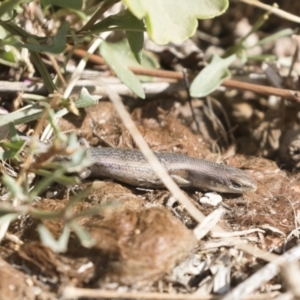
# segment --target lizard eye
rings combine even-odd
[[[242,187],[242,186],[239,182],[231,180],[231,183],[233,187],[238,189]]]

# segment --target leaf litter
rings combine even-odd
[[[152,150],[179,153],[223,163],[246,170],[258,183],[257,192],[240,195],[222,195],[222,219],[216,219],[226,232],[238,232],[240,237],[209,233],[197,241],[193,231],[196,225],[184,208],[175,201],[169,206],[165,207],[172,195],[164,190],[138,189],[109,181],[88,182],[70,189],[53,184],[40,199],[34,202],[34,208],[54,212],[64,210],[72,194],[90,188],[90,194],[71,208],[72,213],[78,214],[77,222],[96,240],[96,245],[89,249],[81,246],[77,236],[71,232],[67,253],[56,253],[41,243],[36,229],[40,223],[47,227],[55,239],[60,236],[65,225],[62,220],[37,220],[25,214],[18,220],[12,223],[0,246],[0,283],[0,289],[3,299],[17,299],[21,295],[26,299],[42,298],[53,299],[67,286],[110,289],[115,290],[121,286],[127,286],[126,291],[184,293],[200,296],[223,295],[240,286],[246,279],[250,280],[268,263],[262,255],[242,251],[235,247],[239,242],[249,243],[265,250],[280,255],[297,246],[299,233],[299,154],[299,120],[298,105],[294,103],[284,103],[284,115],[282,111],[282,100],[260,96],[251,92],[225,91],[221,90],[204,99],[194,99],[191,103],[200,126],[199,133],[183,92],[165,95],[158,95],[144,102],[136,99],[124,99],[132,117]],[[69,115],[58,121],[62,131],[74,131],[94,146],[102,146],[136,148],[134,141],[119,119],[112,104],[104,98],[96,107],[81,109],[80,118]],[[220,51],[226,48],[227,41],[238,37],[254,21],[256,9],[249,6],[246,16],[249,22],[238,22],[237,10],[240,16],[245,6],[233,0],[233,6],[219,19],[203,21],[198,28],[200,36],[204,36]],[[251,285],[255,297],[263,296],[270,297],[289,291],[297,295],[296,285],[288,275],[292,269],[295,275],[300,270],[287,260],[281,263],[281,278],[275,273],[270,279]],[[196,69],[203,64],[203,55],[194,55],[194,47],[188,52],[172,46],[156,51],[160,59],[176,69],[178,64],[194,65]],[[275,69],[284,77],[286,73],[283,57],[293,54],[291,47],[283,47],[286,37],[273,42],[272,46],[282,63]],[[233,75],[250,78],[252,73],[260,75],[256,81],[267,84],[267,78],[259,65],[251,64],[243,68],[237,68]],[[199,200],[204,191],[184,191],[206,216],[216,211],[215,207],[200,205]],[[296,64],[289,82],[291,89],[295,89],[298,72]],[[263,54],[269,46],[264,46],[257,49]],[[15,289],[9,289],[9,282],[14,282]],[[93,212],[89,215],[79,215],[88,210]],[[266,24],[263,30],[267,33],[270,25]],[[244,27],[234,33],[235,26]],[[20,240],[21,244],[16,243],[12,236]],[[36,287],[36,295],[32,291],[31,286]],[[207,231],[214,229],[211,223]],[[260,37],[263,32],[253,33]],[[207,53],[210,48],[203,46]],[[6,194],[3,188],[1,196]],[[270,23],[274,25],[273,16]],[[229,149],[232,144],[237,145]]]

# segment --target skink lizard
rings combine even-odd
[[[196,188],[226,193],[237,193],[252,192],[256,190],[257,186],[255,181],[244,171],[236,168],[199,159],[179,154],[169,153],[155,153],[158,159],[178,185],[185,188]],[[162,183],[156,175],[147,161],[139,150],[114,148],[87,148],[87,151],[91,158],[92,162],[87,175],[94,177],[108,177],[130,185],[142,187],[163,187]]]

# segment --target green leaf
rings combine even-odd
[[[118,51],[118,55],[122,56],[121,57],[122,63],[125,66],[139,67],[144,66],[142,67],[154,69],[161,67],[160,66],[157,60],[153,54],[147,51],[143,51],[142,54],[142,62],[138,63],[133,54],[126,39],[123,39],[125,40],[115,43],[114,44],[114,45]],[[143,82],[151,82],[153,78],[150,76],[136,75],[139,80]]]
[[[1,223],[2,217],[6,216],[7,215],[16,214],[17,217],[19,214],[20,213],[16,213],[16,209],[14,207],[10,206],[4,206],[4,208],[1,204],[0,211],[0,225]]]
[[[101,96],[91,95],[89,93],[87,89],[86,88],[82,88],[79,96],[75,102],[75,106],[78,108],[82,108],[95,105],[98,103]]]
[[[66,37],[68,26],[69,26],[67,22],[64,22],[59,29],[57,33],[53,38],[53,40],[52,45],[48,45],[40,44],[35,38],[31,37],[26,40],[31,42],[30,43],[26,43],[20,44],[22,43],[16,43],[15,47],[23,47],[35,52],[47,52],[57,54],[59,54],[65,50],[66,46]]]
[[[137,61],[141,64],[141,53],[143,46],[144,41],[144,37],[143,33],[145,29],[143,20],[140,20],[133,15],[129,10],[124,10],[117,14],[108,17],[96,24],[91,27],[90,32],[93,33],[97,33],[105,31],[116,30],[126,30],[127,35],[130,47]]]
[[[249,56],[247,57],[248,61],[262,61],[266,62],[271,61],[277,61],[278,59],[278,57],[274,55],[268,54],[260,54],[262,55],[257,55]]]
[[[28,1],[18,0],[11,0],[7,1],[3,1],[1,5],[0,6],[0,17],[7,13],[7,12],[11,10],[18,4],[22,2],[30,2],[27,0]]]
[[[78,180],[76,180],[76,178],[68,176],[61,175],[60,177],[54,178],[54,182],[55,181],[61,185],[68,185],[72,186],[73,185],[78,184]],[[51,176],[53,173],[53,171],[50,171],[42,169],[39,169],[34,172],[34,173],[41,176],[46,177],[44,178]]]
[[[260,40],[254,45],[249,48],[252,48],[258,46],[265,45],[263,44],[269,43],[278,39],[281,37],[287,36],[291,36],[294,32],[292,29],[288,28],[289,29],[284,29],[271,35],[268,35],[267,37]]]
[[[52,251],[59,253],[60,252],[65,252],[67,251],[67,247],[70,234],[70,230],[68,226],[66,224],[61,235],[58,240],[54,239],[51,233],[44,225],[40,224],[39,226],[38,224],[37,230],[39,234],[41,240],[44,245],[52,249]]]
[[[82,7],[82,0],[63,0],[65,1],[57,0],[41,0],[42,5],[47,6],[51,5],[55,5],[61,7],[63,7],[76,10],[80,10]]]
[[[19,214],[17,213],[9,213],[2,215],[2,213],[0,210],[0,241],[2,240],[5,235],[6,232],[11,222],[12,222],[18,218]]]
[[[100,46],[100,52],[102,56],[106,62],[116,74],[123,83],[133,92],[141,98],[145,98],[144,91],[140,82],[136,76],[124,65],[123,57],[125,52],[129,50],[119,43],[115,43],[102,42]]]
[[[32,200],[37,196],[43,192],[49,185],[55,181],[63,175],[64,170],[61,168],[62,169],[58,169],[53,172],[47,175],[50,175],[46,177],[45,177],[35,185],[33,189],[30,194],[30,200]]]
[[[47,68],[43,62],[38,52],[31,51],[31,59],[35,66],[39,72],[43,80],[45,86],[50,95],[52,93],[57,89],[52,80],[49,72]]]
[[[20,140],[18,141],[14,140],[16,141],[8,142],[5,141],[0,143],[1,147],[5,148],[5,149],[4,153],[1,153],[1,159],[12,159],[16,158],[17,154],[22,150],[24,145],[27,142]]]
[[[74,221],[72,222],[70,222],[69,225],[73,230],[79,239],[82,245],[87,248],[90,248],[94,246],[96,242],[90,234],[82,227],[77,223]]]
[[[29,211],[30,216],[33,218],[43,220],[50,219],[54,219],[61,218],[62,216],[62,211],[49,211],[36,209],[32,207],[31,207]]]
[[[11,177],[7,175],[3,175],[2,177],[2,181],[5,186],[7,187],[10,192],[11,196],[16,198],[20,200],[24,200],[25,198],[23,190],[21,186]]]
[[[0,63],[7,66],[11,67],[16,68],[18,67],[17,60],[16,55],[15,57],[15,52],[11,51],[4,50],[0,50]]]
[[[139,64],[142,64],[142,52],[144,41],[144,34],[141,32],[126,31],[126,33],[131,50],[135,58]]]
[[[214,17],[223,13],[228,8],[228,0],[151,0],[153,1],[145,0],[122,0],[126,6],[128,6],[132,13],[139,19],[145,18],[145,20],[147,31],[151,38],[158,44],[166,44],[169,42],[182,42],[194,34],[198,24],[197,19],[205,19]]]
[[[6,125],[10,123],[19,124],[28,122],[34,120],[38,119],[38,118],[43,110],[43,108],[37,105],[31,106],[32,105],[29,106],[24,108],[6,115],[2,115],[0,119],[0,127]]]
[[[145,29],[143,21],[136,18],[129,10],[125,10],[115,15],[112,15],[108,17],[97,23],[90,28],[89,34],[95,34],[107,31],[119,30],[144,32]]]
[[[4,21],[0,19],[0,25],[7,31],[12,35],[21,37],[23,39],[30,38],[28,37],[33,37],[35,36],[28,33],[24,30],[11,21]]]
[[[192,97],[204,97],[208,95],[212,92],[219,87],[223,80],[230,77],[230,72],[227,67],[237,58],[235,54],[225,59],[223,59],[215,55],[214,55],[212,60],[210,64],[203,69],[196,77],[193,81],[190,88],[190,93]]]
[[[43,106],[35,105],[30,105],[28,106],[23,108],[17,111],[5,115],[1,115],[0,120],[0,127],[7,125],[10,123],[16,124],[15,125],[29,122],[35,120],[37,120],[40,116],[44,108]],[[98,103],[98,99],[102,97],[100,96],[96,96],[92,95],[91,96],[85,88],[82,88],[81,92],[78,98],[75,102],[75,106],[78,108],[86,107],[89,106],[94,105]],[[42,67],[44,66],[41,62],[40,66]],[[63,111],[67,111],[64,109],[59,112]],[[37,55],[39,54],[34,53]]]

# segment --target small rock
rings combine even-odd
[[[221,201],[222,203],[222,197],[218,194],[214,192],[208,192],[210,193],[205,193],[203,197],[201,197],[199,203],[206,207],[213,207],[217,206]]]

